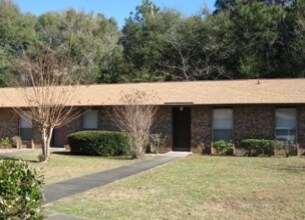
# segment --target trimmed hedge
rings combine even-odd
[[[30,169],[27,163],[23,161],[7,160],[0,160],[0,219],[8,219],[37,220],[44,219],[41,208],[43,200],[43,194],[42,189],[43,181],[43,177],[35,170]]]
[[[241,147],[245,149],[248,156],[252,156],[265,155],[270,156],[274,155],[274,150],[277,145],[278,142],[274,140],[255,139],[246,139],[241,142]]]
[[[128,136],[121,132],[109,131],[81,131],[68,135],[68,141],[72,154],[89,155],[108,156],[129,155],[131,152],[131,147],[130,142]]]

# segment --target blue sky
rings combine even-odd
[[[22,12],[30,12],[36,15],[40,15],[41,14],[48,11],[59,11],[64,10],[68,8],[73,8],[77,10],[84,10],[88,12],[94,11],[95,12],[104,14],[107,18],[114,17],[117,21],[120,28],[124,23],[124,19],[128,17],[130,12],[135,10],[135,7],[140,4],[143,0],[13,0],[19,7]],[[153,0],[154,3],[161,8],[165,8],[176,9],[180,11],[187,16],[198,13],[200,9],[206,6],[213,11],[214,7],[215,0]]]

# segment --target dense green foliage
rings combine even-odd
[[[9,220],[9,219],[36,220],[44,218],[41,212],[41,207],[43,199],[42,194],[42,190],[43,178],[34,170],[30,169],[26,162],[22,161],[8,160],[1,160],[0,163],[0,219]]]
[[[109,131],[81,131],[69,135],[68,140],[71,151],[72,154],[91,155],[108,156],[129,155],[131,152],[131,148],[130,144],[129,139],[125,134],[121,132]]]
[[[217,150],[217,154],[222,155],[233,155],[233,143],[230,141],[219,140],[214,142],[213,141],[213,145]]]
[[[245,149],[248,156],[252,156],[265,155],[269,156],[274,155],[274,149],[275,149],[277,145],[277,141],[273,140],[255,139],[246,139],[241,142],[240,147]]]
[[[53,48],[63,48],[61,51],[63,55],[73,58],[73,60],[83,66],[82,71],[87,71],[82,77],[81,82],[88,83],[96,82],[100,77],[106,81],[111,81],[114,77],[110,67],[112,66],[112,59],[116,56],[116,52],[119,48],[118,42],[120,34],[115,21],[112,19],[106,19],[103,15],[90,13],[78,12],[71,9],[58,13],[46,13],[38,17],[35,26],[35,30],[39,37],[39,41],[45,44],[49,44]]]
[[[14,3],[9,0],[0,0],[0,86],[9,86],[12,80],[12,75],[15,79],[14,73],[16,72],[14,62],[18,62],[19,55],[24,49],[32,57],[34,58],[47,51],[51,51],[56,52],[57,58],[63,57],[71,62],[80,66],[82,75],[77,76],[81,83],[93,83],[102,80],[105,82],[117,81],[117,71],[114,72],[113,66],[119,56],[117,52],[121,50],[119,43],[120,32],[114,19],[106,19],[102,14],[86,13],[80,10],[79,12],[72,9],[60,12],[47,12],[37,17],[27,14],[22,14]]]
[[[109,19],[100,14],[88,13],[71,9],[60,12],[47,12],[37,17],[30,14],[22,14],[16,5],[10,0],[0,0],[0,86],[5,86],[9,84],[14,68],[14,62],[21,50],[31,51],[34,44],[44,45],[44,49],[56,49],[59,55],[71,58],[82,67],[83,74],[81,78],[81,83],[104,83],[154,81],[201,80],[212,79],[266,78],[304,77],[305,69],[305,2],[293,0],[217,0],[215,4],[216,9],[212,14],[205,10],[194,15],[186,17],[176,10],[161,9],[150,0],[144,0],[126,20],[124,25],[120,31],[114,19]],[[35,49],[31,54],[35,56]]]
[[[2,149],[11,148],[12,146],[8,137],[3,137],[5,138],[1,138],[0,141],[0,149]]]

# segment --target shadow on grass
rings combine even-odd
[[[60,155],[71,156],[71,155],[75,156],[69,151],[58,151],[54,152],[51,152],[51,154]],[[77,154],[76,156],[78,156]],[[81,156],[80,154],[79,156]]]
[[[59,151],[55,152],[52,152],[52,154],[66,156],[84,157],[90,157],[94,158],[98,157],[110,159],[123,160],[133,160],[132,156],[127,155],[117,156],[112,156],[108,157],[95,155],[91,155],[77,154],[73,154],[72,152],[68,151]]]
[[[305,164],[304,166],[296,165],[282,165],[278,166],[267,167],[265,168],[269,168],[273,170],[292,173],[305,173]]]

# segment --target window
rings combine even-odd
[[[98,110],[90,110],[88,111],[83,115],[82,120],[82,129],[83,129],[87,130],[86,129],[90,130],[91,129],[98,129]]]
[[[32,138],[32,117],[31,113],[27,111],[28,112],[24,112],[24,115],[21,117],[20,118],[19,124],[20,132],[20,136],[22,140],[31,140]]]
[[[296,108],[277,108],[276,111],[276,138],[277,140],[286,141],[290,143],[295,143],[296,137]]]
[[[233,109],[229,108],[221,108],[217,109],[214,109],[213,114],[213,127],[214,141],[220,140],[224,140],[227,141],[232,140],[233,126]]]

